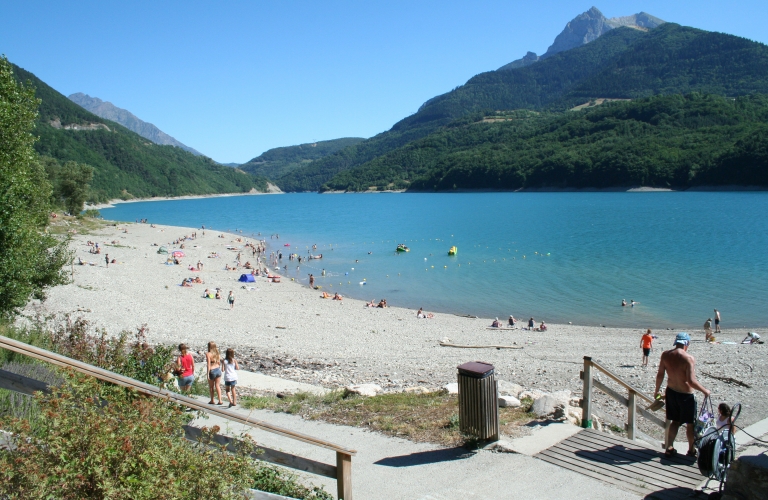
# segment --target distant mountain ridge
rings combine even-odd
[[[768,94],[768,49],[766,45],[735,36],[665,23],[651,31],[619,26],[590,43],[558,53],[537,63],[511,70],[491,71],[477,75],[461,86],[445,94],[430,99],[414,114],[399,121],[390,130],[297,169],[276,180],[279,187],[285,191],[310,191],[326,189],[322,186],[341,172],[359,167],[412,141],[421,139],[467,115],[489,111],[520,110],[559,112],[599,99],[637,99],[657,95],[684,94],[695,92],[732,97],[758,93]],[[334,180],[328,187],[345,184]],[[387,164],[379,162],[378,167],[388,168]],[[401,180],[411,180],[410,173]]]
[[[333,140],[320,141],[292,146],[273,148],[239,166],[240,169],[248,173],[265,177],[272,180],[279,178],[314,161],[332,154],[349,146],[355,145],[365,140],[364,138],[341,138]]]
[[[116,199],[233,193],[246,193],[252,191],[266,192],[269,188],[265,179],[247,174],[237,169],[223,166],[204,156],[196,156],[178,147],[156,144],[119,124],[100,117],[79,106],[38,78],[32,73],[12,64],[15,79],[35,87],[35,96],[41,100],[34,134],[40,138],[35,144],[37,154],[53,158],[62,164],[71,161],[88,164],[94,168],[94,175],[90,185],[89,201],[101,202]]]
[[[70,100],[92,113],[100,117],[120,124],[134,132],[158,145],[169,145],[178,147],[197,156],[203,156],[203,154],[179,141],[161,130],[153,124],[143,121],[127,110],[120,108],[109,102],[79,92],[67,96]]]
[[[628,27],[643,30],[653,29],[665,23],[664,20],[643,12],[632,15],[612,18],[606,18],[595,6],[576,17],[568,23],[564,29],[555,39],[544,55],[539,56],[535,53],[530,51],[523,57],[499,68],[500,71],[514,69],[526,66],[547,58],[564,51],[579,47],[593,41],[609,31],[619,27]]]

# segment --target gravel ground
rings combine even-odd
[[[641,368],[640,338],[643,330],[551,324],[546,334],[524,330],[488,330],[491,320],[436,313],[433,319],[416,319],[416,309],[393,308],[381,309],[367,308],[362,301],[320,299],[320,293],[294,282],[268,283],[263,277],[248,285],[236,281],[243,271],[225,271],[225,264],[233,265],[237,251],[227,250],[226,245],[244,246],[233,235],[178,227],[127,224],[107,227],[92,235],[72,235],[77,256],[96,265],[73,266],[73,283],[52,289],[45,303],[32,302],[25,311],[28,317],[60,318],[67,313],[84,316],[94,325],[113,333],[148,325],[150,342],[172,344],[187,342],[193,350],[203,350],[208,341],[216,341],[221,348],[234,347],[245,368],[293,380],[332,387],[356,383],[378,383],[388,392],[414,386],[436,388],[456,380],[456,365],[477,359],[495,365],[498,378],[545,391],[568,389],[577,397],[581,392],[580,372],[585,354],[591,356],[646,393],[652,394],[660,352],[671,347],[676,330],[654,331],[658,336],[648,369]],[[697,358],[699,380],[713,392],[714,402],[743,402],[742,424],[749,424],[768,416],[766,345],[707,344],[699,327],[688,329],[694,339],[689,352]],[[166,256],[157,254],[158,245],[179,248],[171,242],[196,231],[198,238],[185,241],[183,265],[165,266]],[[222,287],[224,298],[233,289],[237,300],[232,311],[224,300],[202,299],[203,289]],[[439,346],[441,339],[464,345],[509,345],[520,349],[466,349]],[[729,329],[726,323],[718,341],[740,342],[747,333],[746,329]],[[596,406],[624,421],[625,410],[598,396]],[[104,255],[90,255],[87,240],[97,241],[116,263],[105,268]],[[199,275],[206,283],[189,288],[179,286],[183,278]],[[200,261],[205,265],[202,272],[190,272],[186,266]],[[747,385],[723,381],[712,377],[732,378]],[[218,252],[221,258],[206,258],[212,252]],[[767,329],[757,330],[764,338],[768,338]]]

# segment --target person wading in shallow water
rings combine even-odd
[[[668,431],[667,440],[668,447],[664,456],[671,457],[675,455],[674,441],[681,425],[686,424],[686,432],[689,448],[687,455],[693,457],[697,455],[694,445],[694,426],[697,410],[694,389],[701,392],[708,398],[711,392],[698,382],[695,375],[695,358],[687,352],[691,337],[686,333],[677,333],[673,349],[663,352],[660,359],[659,368],[656,378],[655,395],[658,399],[661,385],[664,380],[666,374],[668,378],[665,394],[666,406],[666,418],[672,421]]]
[[[721,333],[720,325],[721,319],[720,312],[716,309],[714,309],[715,332],[716,333]]]

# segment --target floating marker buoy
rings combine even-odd
[[[447,265],[444,265],[444,268],[447,268]]]
[[[434,268],[434,265],[432,265],[431,268]]]
[[[345,272],[345,275],[348,275],[349,273],[350,272]]]
[[[424,261],[427,261],[427,258],[424,258]]]
[[[351,268],[351,269],[353,272],[355,268]]]

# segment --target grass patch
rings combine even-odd
[[[472,440],[461,434],[459,428],[458,396],[437,392],[425,394],[395,393],[383,394],[372,397],[365,397],[353,395],[346,396],[342,391],[334,391],[322,396],[305,393],[299,393],[281,398],[270,396],[247,396],[240,399],[243,407],[251,409],[263,409],[300,415],[308,419],[320,420],[331,423],[366,428],[392,436],[402,437],[417,442],[428,442],[451,446],[464,445]],[[514,434],[516,428],[533,420],[526,412],[528,407],[517,408],[499,408],[500,425],[502,434]]]
[[[103,220],[90,217],[76,217],[68,216],[58,213],[56,219],[51,219],[50,223],[47,230],[50,234],[66,235],[74,230],[79,234],[90,234],[107,226],[108,222]]]

